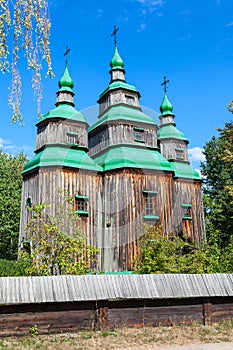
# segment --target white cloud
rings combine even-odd
[[[146,29],[146,25],[144,24],[140,24],[139,28],[138,28],[137,32],[140,32]]]
[[[133,2],[137,2],[144,6],[146,8],[151,12],[155,11],[156,10],[158,9],[156,8],[162,7],[165,3],[165,1],[163,0],[130,0]]]
[[[189,10],[182,10],[184,11],[180,11],[179,14],[186,17],[191,15],[193,13]]]
[[[3,140],[5,139],[0,138],[0,149],[2,149],[6,146],[4,145],[10,142],[7,140]]]
[[[224,26],[229,27],[233,26],[233,22],[230,22],[228,23]]]
[[[56,1],[52,0],[48,0],[50,1],[48,3],[50,7],[55,7],[55,8],[62,5],[68,1],[66,0],[58,0],[60,1],[54,0]]]
[[[0,148],[3,152],[14,155],[22,152],[26,154],[28,155],[26,156],[32,157],[33,153],[33,148],[28,146],[22,145],[23,146],[18,146],[12,145],[10,140],[6,140],[2,138],[0,138]]]
[[[119,22],[126,22],[130,19],[129,18],[128,16],[123,16],[121,15],[118,19]]]
[[[104,11],[101,9],[97,9],[97,17],[101,17],[103,15]]]
[[[179,38],[179,40],[184,41],[188,41],[191,37],[191,33],[188,33],[184,36]]]
[[[188,151],[191,162],[200,162],[205,160],[205,157],[203,153],[203,149],[199,147],[194,147],[188,150]]]

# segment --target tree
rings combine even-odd
[[[9,99],[9,104],[13,110],[12,122],[18,121],[22,124],[22,116],[20,110],[21,89],[22,85],[18,62],[21,55],[26,57],[27,68],[33,70],[32,86],[37,96],[38,114],[40,114],[41,90],[41,78],[42,62],[47,61],[47,73],[51,78],[53,74],[51,66],[50,47],[49,37],[50,35],[50,21],[48,11],[48,0],[0,0],[0,68],[3,73],[7,72],[11,72],[12,76],[12,84]],[[9,52],[12,52],[12,63],[9,62]],[[12,48],[9,46],[12,38]]]
[[[23,168],[26,161],[26,157],[23,153],[13,156],[7,154],[0,150],[0,257],[4,259],[16,259],[18,250],[18,242],[20,218],[21,195],[22,185],[22,179],[21,172]]]
[[[201,170],[204,177],[203,185],[204,197],[204,201],[206,224],[207,238],[211,239],[211,236],[217,234],[220,246],[222,247],[228,244],[233,231],[233,220],[232,191],[231,193],[232,185],[232,129],[233,131],[232,123],[228,123],[220,132],[219,137],[213,136],[211,140],[207,142],[204,148],[204,152],[206,159],[201,165]]]
[[[27,275],[27,271],[26,271],[30,265],[30,261],[16,260],[14,260],[0,259],[0,277],[19,276],[25,276]]]
[[[164,237],[161,232],[160,228],[156,228],[152,226],[147,228],[140,241],[140,254],[136,261],[136,272],[139,273],[204,273],[208,271],[207,262],[206,250],[195,242],[190,242],[187,238],[183,237],[183,238],[172,235],[168,237]]]
[[[151,226],[145,230],[145,232],[140,241],[140,254],[136,260],[136,273],[219,273],[232,273],[233,271],[232,261],[233,257],[233,237],[230,242],[226,247],[221,248],[218,243],[218,237],[212,236],[210,240],[202,245],[190,241],[184,237],[178,237],[172,234],[167,237],[162,236],[160,229]]]
[[[23,259],[31,260],[31,266],[27,268],[28,275],[49,275],[72,274],[78,275],[90,272],[95,263],[98,250],[87,245],[78,224],[79,218],[73,208],[72,199],[66,194],[63,203],[57,205],[56,212],[52,215],[48,214],[49,207],[45,205],[37,205],[30,209],[33,215],[26,228],[26,236],[30,237],[31,251],[22,254]]]
[[[228,122],[230,123],[226,123],[225,127],[223,129],[219,129],[220,135],[220,137],[223,141],[225,146],[223,150],[223,152],[221,158],[225,163],[225,165],[229,172],[230,176],[229,180],[225,187],[233,198],[233,122]]]

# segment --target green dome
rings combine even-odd
[[[103,171],[111,171],[116,169],[127,168],[142,169],[161,171],[166,171],[173,172],[170,164],[161,154],[161,153],[154,149],[150,150],[146,148],[135,147],[131,145],[120,145],[112,147],[102,154],[94,159],[99,166],[103,167]]]
[[[128,106],[118,105],[114,105],[105,113],[89,128],[89,132],[93,131],[93,130],[102,125],[106,124],[110,122],[117,122],[120,120],[130,122],[142,123],[147,124],[155,125],[155,123],[153,119],[149,116],[140,111],[141,110],[131,108]]]
[[[61,146],[56,146],[52,144],[47,144],[45,148],[38,153],[26,164],[22,173],[26,173],[35,169],[39,167],[49,167],[53,166],[60,167],[64,167],[89,170],[97,172],[101,172],[102,168],[96,164],[94,160],[81,148],[75,148],[67,147],[60,145]]]
[[[67,67],[66,67],[63,75],[59,81],[59,85],[60,91],[65,90],[72,91],[73,87],[74,87],[74,83],[71,78]]]
[[[170,138],[186,141],[188,141],[184,134],[180,131],[173,125],[162,125],[158,131],[158,138],[159,140],[164,139],[172,139]]]
[[[164,98],[160,107],[161,114],[163,115],[167,115],[172,114],[173,108],[172,104],[171,104],[166,95],[165,93]]]
[[[124,69],[124,63],[120,56],[118,52],[117,47],[115,49],[114,55],[110,63],[110,67],[113,69]]]
[[[197,171],[192,168],[190,164],[186,164],[177,162],[170,162],[170,165],[173,170],[174,170],[175,174],[175,178],[184,178],[188,179],[197,180],[201,181],[202,179],[200,175]]]
[[[49,112],[42,116],[42,117],[36,125],[38,125],[40,122],[45,120],[46,119],[58,119],[56,118],[63,119],[72,120],[78,122],[86,123],[87,124],[85,117],[72,106],[68,104],[64,103],[65,104],[60,104],[55,108],[49,111]]]

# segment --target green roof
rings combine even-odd
[[[167,139],[172,138],[181,140],[188,141],[188,140],[182,132],[177,129],[174,125],[164,125],[163,127],[162,125],[158,131],[158,139]]]
[[[117,47],[115,47],[114,55],[110,63],[110,65],[112,69],[124,69],[124,63],[122,59],[119,54]]]
[[[122,81],[112,81],[114,82],[110,83],[108,87],[100,94],[99,99],[109,91],[112,90],[121,88],[132,91],[137,92],[138,92],[135,86],[128,84]]]
[[[139,110],[127,106],[119,105],[114,105],[89,128],[89,132],[93,130],[99,126],[105,123],[112,121],[124,120],[139,123],[143,123],[156,125],[153,119]]]
[[[39,121],[39,123],[44,120],[46,119],[57,118],[67,119],[79,122],[87,123],[85,117],[72,106],[68,104],[60,104],[55,108],[53,109],[43,116],[42,117]]]
[[[64,72],[63,75],[59,81],[59,86],[60,90],[58,91],[68,91],[73,93],[72,88],[74,87],[74,83],[73,80],[72,80],[67,67],[66,67]]]
[[[174,170],[176,179],[177,178],[184,178],[196,180],[202,180],[201,176],[200,175],[197,171],[193,169],[191,165],[186,163],[172,162],[170,162],[171,168]]]
[[[44,149],[37,154],[25,165],[23,173],[30,171],[38,167],[60,166],[95,171],[103,171],[89,156],[84,150],[76,148],[72,148],[59,146],[55,146],[51,145],[47,145]]]
[[[146,169],[164,171],[172,171],[170,164],[158,151],[154,149],[142,148],[125,145],[119,145],[109,149],[104,153],[94,159],[96,163],[103,167],[103,171],[108,171],[121,168],[127,168]]]
[[[160,110],[163,116],[164,115],[168,115],[172,114],[173,108],[172,104],[171,104],[166,95],[165,93],[161,106],[160,105]]]

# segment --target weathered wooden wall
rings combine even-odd
[[[68,192],[74,199],[76,194],[88,197],[87,204],[88,215],[82,216],[78,224],[85,236],[87,244],[99,248],[98,263],[98,269],[106,271],[121,271],[134,269],[134,260],[139,251],[139,238],[143,233],[145,224],[161,225],[163,234],[167,235],[173,232],[180,234],[184,233],[192,240],[203,241],[204,225],[201,188],[200,182],[174,180],[171,172],[147,171],[132,169],[123,169],[115,171],[107,172],[103,176],[97,173],[71,169],[55,168],[50,168],[40,168],[38,172],[26,174],[24,178],[22,202],[25,206],[28,197],[32,198],[33,204],[45,203],[50,205],[50,213],[54,215],[56,204],[64,198],[59,198],[59,190],[61,194]],[[157,192],[152,201],[153,209],[153,215],[158,217],[158,220],[148,220],[146,210],[146,195],[142,192],[149,190]],[[21,232],[20,243],[24,239],[30,239],[23,232],[23,228],[30,217],[31,213],[23,208],[21,218]],[[184,221],[184,212],[183,203],[192,205],[192,218]]]
[[[130,124],[126,124],[119,120],[118,122],[115,122],[104,127],[96,134],[92,134],[90,131],[89,140],[89,153],[91,156],[105,149],[110,145],[121,144],[131,144],[138,145],[138,142],[135,137],[135,128],[137,125]],[[139,125],[144,129],[144,133],[143,140],[145,140],[145,143],[140,143],[145,145],[145,147],[157,147],[157,133],[156,135],[157,125],[143,125]]]
[[[160,147],[161,154],[167,159],[170,160],[179,160],[177,161],[183,160],[188,162],[189,160],[188,155],[187,142],[182,140],[176,140],[172,139],[170,140],[163,140],[163,141],[159,143]],[[177,157],[177,150],[183,150],[183,157]]]
[[[106,113],[108,109],[114,105],[118,105],[127,103],[131,105],[129,106],[133,106],[140,109],[139,96],[138,92],[131,91],[127,93],[126,91],[122,89],[117,89],[119,90],[111,91],[113,92],[109,95],[101,97],[98,101],[99,105],[99,113],[100,117],[103,113]],[[124,76],[122,72],[118,71],[112,71],[113,76],[112,77],[113,80],[119,80],[119,79],[124,81]],[[129,97],[131,97],[129,102]]]
[[[102,176],[94,172],[90,172],[79,170],[58,168],[54,168],[41,168],[36,172],[32,174],[28,174],[24,176],[22,202],[26,205],[26,201],[28,197],[32,198],[32,205],[44,203],[50,205],[46,210],[50,215],[54,215],[56,207],[62,202],[65,203],[64,198],[64,193],[67,193],[73,197],[75,202],[75,195],[78,194],[88,197],[87,202],[87,207],[88,215],[83,216],[77,221],[77,225],[79,225],[86,239],[86,243],[94,247],[100,248],[100,252],[99,261],[101,261],[102,233],[102,218],[103,214],[102,209],[102,193],[103,191]],[[26,237],[24,230],[25,225],[30,218],[31,212],[24,208],[22,208],[21,221],[21,230],[20,243],[23,239],[30,239],[30,237]],[[101,265],[97,267],[101,270]]]
[[[171,173],[147,172],[141,170],[129,169],[125,169],[118,171],[107,172],[104,177],[104,187],[103,210],[105,214],[104,233],[104,256],[103,267],[104,271],[131,270],[134,268],[134,260],[139,251],[139,238],[143,235],[144,229],[144,225],[148,223],[157,224],[161,224],[164,232],[171,232],[172,228],[169,218],[172,214],[172,177]],[[143,194],[143,190],[153,190],[158,192],[153,201],[153,210],[154,216],[159,216],[159,222],[153,220],[149,222],[143,218],[146,214],[145,208],[146,204],[146,196]]]
[[[20,248],[23,241],[27,239],[25,232],[25,228],[31,217],[31,213],[28,211],[26,202],[28,198],[31,198],[33,202],[32,203],[33,205],[41,203],[39,201],[40,189],[39,174],[39,170],[36,170],[35,172],[27,174],[24,178],[23,181],[22,191],[21,202],[21,210],[20,225],[19,244],[19,248]]]
[[[100,329],[126,326],[135,327],[182,324],[189,324],[196,320],[200,323],[207,324],[225,319],[233,319],[233,274],[154,274],[148,275],[126,274],[101,274],[99,275],[90,275],[76,276],[72,275],[20,277],[0,277],[0,336],[9,335],[21,335],[28,334],[30,328],[37,324],[40,334],[83,330],[84,329]]]
[[[77,136],[77,143],[82,146],[88,147],[87,124],[83,123],[76,124],[78,122],[73,122],[69,120],[59,120],[61,121],[56,120],[49,121],[45,120],[45,121],[40,123],[38,127],[37,133],[36,150],[47,144],[51,143],[55,143],[70,144],[69,137],[72,133]]]
[[[56,303],[37,304],[5,305],[0,305],[0,336],[21,336],[29,334],[29,329],[37,324],[38,334],[47,334],[78,331],[82,330],[111,329],[125,327],[152,327],[161,325],[170,326],[184,324],[192,324],[194,321],[206,325],[223,320],[231,319],[233,315],[233,297],[218,298],[204,298],[157,300],[144,299],[142,300],[100,301]]]
[[[131,270],[135,268],[133,262],[139,250],[139,238],[144,233],[144,224],[161,225],[163,234],[166,236],[172,233],[179,235],[183,234],[187,236],[193,241],[201,242],[205,239],[204,234],[204,222],[202,200],[201,183],[185,180],[174,180],[171,173],[164,173],[131,169],[124,169],[120,171],[107,172],[104,177],[104,187],[103,210],[105,214],[104,231],[104,247],[102,264],[104,271]],[[159,220],[149,220],[145,218],[146,214],[146,197],[143,193],[144,190],[158,191],[152,202],[153,206],[153,215],[159,217]],[[191,220],[184,219],[184,209],[181,205],[185,203],[191,205]]]
[[[173,219],[172,227],[176,230],[178,234],[182,233],[189,237],[193,241],[201,243],[205,240],[205,235],[204,216],[202,194],[201,185],[200,181],[191,181],[183,179],[174,180],[173,187],[173,209],[172,221]],[[191,204],[191,220],[184,220],[184,209],[181,204]]]

